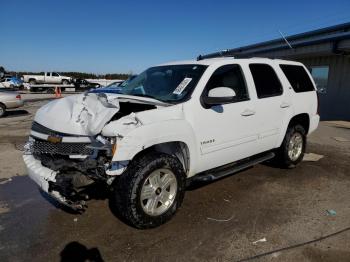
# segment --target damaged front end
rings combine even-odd
[[[105,173],[106,169],[109,167],[113,149],[113,144],[109,141],[99,136],[95,138],[86,138],[92,140],[88,143],[87,141],[81,142],[52,142],[38,138],[32,135],[25,146],[25,152],[23,157],[27,167],[29,175],[41,188],[41,189],[55,198],[62,203],[77,211],[82,211],[86,205],[86,201],[93,195],[101,195],[102,192],[96,192],[97,188],[102,189],[112,181]]]
[[[37,112],[31,130],[29,139],[25,146],[23,159],[27,167],[29,176],[39,185],[41,189],[60,202],[76,211],[83,211],[86,206],[86,200],[102,193],[113,182],[115,175],[119,175],[126,169],[128,161],[111,162],[117,146],[117,141],[123,137],[117,134],[112,137],[101,136],[102,130],[108,123],[120,121],[125,129],[137,128],[140,124],[134,112],[158,108],[150,103],[142,103],[114,97],[108,97],[104,94],[92,94],[86,93],[81,95],[64,98],[47,104]]]

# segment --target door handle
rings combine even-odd
[[[250,116],[255,115],[256,112],[252,110],[247,109],[245,110],[240,114],[243,116]]]
[[[279,106],[282,108],[286,108],[290,107],[290,103],[285,102],[281,102],[283,103]]]

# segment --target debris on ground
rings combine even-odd
[[[329,209],[331,210],[326,210],[328,215],[333,216],[335,216],[337,214],[335,210]]]
[[[207,217],[208,220],[210,220],[218,222],[227,222],[233,219],[234,217],[234,216],[233,214],[230,218],[226,219],[218,219]]]
[[[314,162],[318,161],[324,157],[324,155],[321,155],[313,153],[305,153],[304,156],[303,161],[309,161]]]
[[[0,214],[3,214],[9,212],[9,209],[8,204],[7,204],[4,202],[0,201]]]
[[[255,245],[258,243],[263,242],[267,242],[266,238],[264,236],[264,238],[257,240],[253,242],[251,242]]]
[[[12,181],[12,178],[4,179],[6,178],[1,178],[0,181],[0,185],[2,185]]]
[[[73,221],[76,222],[78,221],[78,218],[74,218]]]
[[[350,140],[342,137],[332,137],[333,139],[339,142],[350,142]]]
[[[226,199],[222,199],[226,202],[230,202],[230,200]]]

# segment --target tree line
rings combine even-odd
[[[99,74],[90,73],[78,72],[56,72],[61,75],[68,76],[73,78],[86,79],[123,79],[123,80],[127,79],[130,75],[131,74],[123,73],[119,73]],[[13,71],[5,71],[4,67],[0,66],[0,72],[6,73],[6,74],[15,76],[20,77],[24,75],[32,74],[36,75],[37,74],[44,74],[44,72],[31,72],[17,71],[19,72]]]

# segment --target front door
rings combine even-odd
[[[209,90],[218,87],[228,87],[233,89],[236,94],[235,101],[231,103],[210,107],[203,105],[198,107],[198,111],[193,114],[201,117],[194,117],[194,129],[199,142],[200,155],[198,172],[223,165],[253,155],[256,150],[256,144],[259,133],[256,123],[256,109],[254,103],[251,99],[241,67],[236,64],[220,66],[213,74],[206,85],[202,96],[207,95]]]

